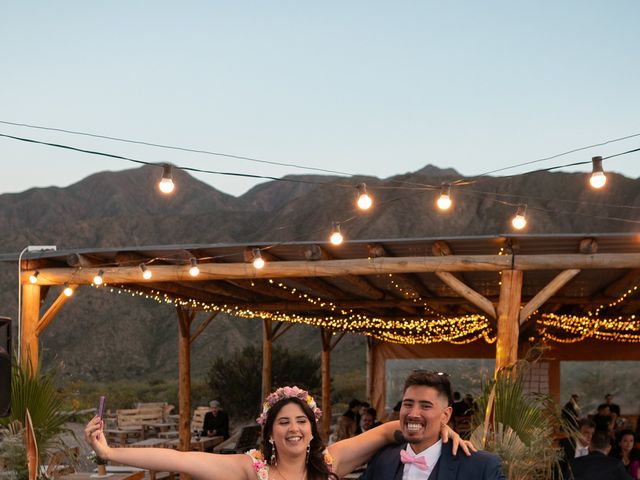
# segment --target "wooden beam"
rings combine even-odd
[[[195,313],[177,304],[176,308],[178,319],[179,349],[178,355],[179,365],[179,443],[178,449],[182,451],[190,451],[191,433],[190,427],[191,415],[191,410],[190,395],[191,391],[190,366],[190,332],[191,326]],[[190,480],[188,474],[180,473],[180,480]]]
[[[498,316],[497,341],[496,344],[496,372],[503,369],[512,367],[517,361],[519,318],[522,285],[523,279],[523,272],[516,270],[504,270],[501,279],[500,299],[497,310]]]
[[[621,278],[620,278],[613,282],[604,289],[603,294],[608,297],[617,297],[624,293],[628,288],[633,286],[637,284],[640,280],[640,269],[634,269],[624,274]]]
[[[355,288],[358,295],[372,299],[381,299],[385,297],[385,293],[374,286],[370,282],[363,278],[353,275],[345,275],[340,277],[340,280],[345,282]],[[334,257],[319,245],[312,245],[305,253],[305,258],[312,261],[323,260],[334,260]]]
[[[345,275],[379,275],[393,273],[500,271],[512,268],[522,271],[535,270],[604,269],[640,268],[640,253],[623,253],[613,254],[599,253],[594,255],[574,254],[530,255],[518,255],[513,261],[511,255],[467,255],[408,257],[315,261],[291,261],[269,262],[260,270],[255,269],[252,265],[243,263],[217,264],[213,263],[200,265],[201,274],[212,280],[264,278],[280,278],[329,277]],[[147,267],[153,272],[153,279],[144,280],[138,267],[117,267],[105,269],[105,275],[109,274],[110,283],[131,283],[140,284],[171,281],[194,281],[188,272],[189,266],[163,265]],[[75,284],[90,284],[98,269],[47,268],[40,270],[41,274],[38,279],[38,285],[59,285],[69,281]],[[33,270],[25,270],[21,276],[21,283],[26,284]]]
[[[469,287],[449,272],[436,272],[436,275],[449,287],[479,309],[494,319],[496,318],[496,312],[492,303],[486,298]]]
[[[290,329],[292,328],[294,324],[293,323],[285,322],[280,322],[273,328],[272,337],[272,342],[274,342]]]
[[[329,436],[331,420],[331,412],[330,391],[331,387],[330,382],[330,365],[331,343],[332,332],[326,329],[321,327],[320,330],[322,345],[321,367],[322,387],[322,409],[323,413],[322,422],[322,431],[321,433],[324,441],[327,442]]]
[[[32,368],[31,371],[34,372],[38,364],[39,354],[39,348],[37,332],[37,327],[40,316],[40,285],[27,283],[29,284],[22,285],[22,311],[21,328],[20,357],[21,365],[25,366],[30,363]]]
[[[273,340],[272,319],[263,319],[263,353],[262,376],[262,389],[261,402],[270,394],[272,387],[272,342]]]
[[[62,291],[56,299],[42,317],[39,321],[36,328],[36,335],[39,336],[48,326],[53,319],[57,314],[62,307],[73,297],[67,296]],[[70,288],[75,292],[77,288],[77,285],[69,285],[69,289]]]
[[[213,312],[199,325],[190,337],[190,343],[193,344],[193,343],[196,339],[207,327],[211,322],[220,312]]]
[[[563,271],[559,274],[541,290],[520,310],[519,317],[519,324],[522,325],[531,314],[535,311],[576,276],[581,271],[578,269],[571,269]]]

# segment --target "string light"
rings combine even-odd
[[[35,272],[30,275],[29,280],[31,284],[35,284],[37,283],[37,279],[39,275],[39,271],[36,270]]]
[[[452,204],[450,188],[450,185],[443,185],[441,189],[441,193],[436,202],[439,209],[444,210],[448,210]]]
[[[198,266],[198,262],[196,258],[192,257],[190,260],[191,266],[189,270],[189,274],[193,277],[197,277],[199,275],[200,271],[199,267]]]
[[[66,297],[70,297],[73,295],[74,291],[69,285],[68,282],[65,282],[64,284],[64,288],[63,292]]]
[[[158,184],[159,190],[164,194],[169,194],[173,192],[175,187],[172,178],[172,166],[169,164],[163,164],[163,173],[162,178]]]
[[[265,265],[265,261],[262,257],[260,249],[256,248],[252,250],[253,256],[253,261],[252,261],[254,268],[258,269],[262,269]]]
[[[592,173],[589,180],[590,184],[593,188],[598,189],[602,188],[606,183],[606,177],[603,170],[602,163],[603,159],[600,155],[592,158],[592,162],[593,166],[592,169]]]
[[[372,206],[373,202],[372,197],[367,193],[366,184],[362,183],[357,185],[358,194],[357,203],[358,208],[362,210],[368,210]]]
[[[526,214],[526,205],[522,206],[518,206],[517,213],[513,218],[511,223],[514,228],[518,230],[522,230],[527,225]]]
[[[103,277],[104,273],[103,270],[99,270],[97,274],[95,275],[93,279],[93,283],[97,286],[102,285],[103,283]]]
[[[141,269],[143,278],[148,280],[149,279],[152,277],[152,273],[144,263],[140,263],[139,268]]]
[[[333,230],[331,235],[330,238],[330,243],[334,245],[338,245],[342,244],[344,239],[342,234],[341,233],[340,229],[340,225],[338,222],[334,222],[333,226]]]

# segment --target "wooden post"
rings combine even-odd
[[[322,344],[321,368],[322,386],[322,410],[323,412],[321,434],[325,442],[328,442],[332,413],[331,414],[330,391],[330,367],[331,341],[332,333],[324,328],[320,329]]]
[[[191,442],[191,430],[190,425],[191,417],[190,394],[191,390],[190,375],[190,326],[195,315],[178,304],[176,307],[178,317],[179,351],[179,443],[178,449],[181,451],[189,451]],[[190,476],[180,472],[180,480],[189,480]]]
[[[262,393],[261,402],[269,395],[272,389],[272,342],[273,338],[272,321],[271,319],[263,319],[263,354],[262,377]]]
[[[373,396],[372,392],[373,388],[373,375],[374,371],[373,356],[373,349],[376,342],[372,337],[365,337],[366,345],[366,396],[367,396],[366,400],[373,406]]]
[[[498,315],[498,327],[496,347],[496,371],[513,366],[517,360],[519,329],[519,318],[523,277],[523,272],[519,270],[506,270],[502,272],[501,281],[500,297],[497,311]]]
[[[38,365],[39,353],[37,330],[39,320],[41,288],[39,285],[29,283],[22,285],[22,311],[21,332],[19,333],[21,340],[21,360],[22,366],[26,366],[30,362],[32,367],[31,371],[34,372]]]

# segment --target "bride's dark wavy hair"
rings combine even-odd
[[[324,454],[325,446],[319,433],[314,413],[304,401],[296,397],[289,397],[281,400],[272,406],[267,413],[267,418],[263,430],[263,451],[266,463],[270,463],[273,448],[269,440],[271,436],[274,422],[280,410],[286,405],[292,403],[300,406],[311,425],[312,438],[307,463],[307,478],[310,480],[339,480],[338,476],[330,471],[328,466],[324,460]]]

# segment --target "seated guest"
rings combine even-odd
[[[575,458],[571,464],[572,475],[573,480],[628,480],[631,478],[627,473],[621,460],[608,456],[611,449],[610,439],[607,433],[600,431],[595,432],[591,441],[591,447],[589,455]]]
[[[634,480],[640,479],[640,452],[635,447],[635,436],[632,430],[622,430],[619,435],[619,440],[616,447],[612,450],[610,455],[621,460],[627,471]]]
[[[202,435],[210,437],[217,436],[222,436],[225,440],[229,438],[229,418],[227,413],[221,409],[220,403],[216,400],[212,400],[209,405],[210,407],[210,411],[206,413],[204,418]]]

